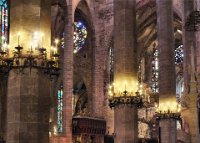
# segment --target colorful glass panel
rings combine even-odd
[[[183,51],[183,45],[179,45],[175,50],[175,64],[177,65],[182,63],[183,61],[184,54]]]
[[[58,103],[57,108],[57,131],[58,133],[62,133],[63,129],[63,92],[62,88],[58,90],[57,93],[57,99]]]
[[[159,69],[158,58],[158,54],[159,54],[157,49],[155,49],[153,53],[152,68],[152,84],[151,88],[154,93],[158,93],[158,85]],[[175,64],[177,65],[181,65],[183,62],[184,53],[183,52],[183,45],[179,45],[175,50]]]
[[[74,53],[76,53],[84,46],[87,36],[88,32],[87,34],[87,30],[86,27],[83,22],[79,21],[75,22],[74,23],[74,34],[73,38],[74,42]]]
[[[6,43],[8,43],[9,33],[9,16],[8,1],[6,0],[0,0],[0,47],[1,47]]]
[[[158,82],[159,72],[158,57],[158,51],[156,48],[153,53],[152,68],[152,84],[151,88],[154,93],[158,93]]]

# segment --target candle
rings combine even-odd
[[[10,45],[7,45],[7,49],[6,50],[7,56],[9,56],[9,51]]]
[[[52,45],[51,48],[50,57],[52,57],[53,56],[54,48]]]
[[[33,48],[38,48],[38,32],[34,32],[33,37]]]
[[[41,46],[43,47],[44,35],[44,33],[41,33],[42,38],[41,41]]]
[[[57,52],[57,47],[55,47],[54,50],[54,54],[58,53]]]
[[[18,47],[20,44],[19,45],[20,42],[20,32],[17,33],[18,41]]]
[[[115,88],[115,83],[111,84],[113,85],[113,90],[112,88],[114,94],[115,90],[114,92]]]
[[[5,43],[2,47],[2,51],[5,52],[6,46],[6,45]]]
[[[57,39],[55,39],[56,48],[58,48],[57,45],[58,47],[59,40]]]
[[[2,36],[2,43],[6,43],[5,36]]]
[[[127,81],[124,81],[125,90],[126,92],[126,87]]]
[[[30,44],[30,51],[29,49],[30,53],[33,51],[32,45],[32,41]]]

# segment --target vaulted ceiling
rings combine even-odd
[[[137,0],[137,28],[138,46],[138,50],[140,54],[140,56],[146,51],[152,51],[153,48],[156,47],[157,43],[157,30],[156,26],[157,22],[156,7],[156,0]],[[182,36],[180,30],[181,32],[182,26],[182,22],[181,18],[177,13],[175,9],[174,11],[174,34],[176,41],[182,41]],[[173,1],[174,8],[178,4],[180,8],[182,4],[180,0],[176,0],[176,1],[177,2]]]
[[[137,28],[138,46],[139,52],[141,56],[146,50],[151,51],[157,44],[157,38],[156,25],[157,21],[156,8],[156,0],[136,0],[137,4],[137,18]],[[59,5],[59,7],[54,7],[52,17],[52,24],[54,33],[52,35],[58,36],[60,30],[61,32],[64,27],[64,21],[63,8],[66,8],[66,0],[52,0],[52,5]],[[182,7],[182,1],[180,0],[173,0],[174,12],[174,32],[175,38],[179,41],[181,41],[182,35],[181,37],[182,21],[181,19],[182,15],[181,11]],[[91,18],[90,14],[89,16],[88,14],[88,18]],[[99,2],[100,0],[99,1],[95,1],[95,2]]]

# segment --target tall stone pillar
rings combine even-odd
[[[3,99],[4,93],[3,86],[6,86],[4,85],[3,84],[3,79],[0,75],[0,141],[2,137],[3,139],[3,117],[6,117],[4,116],[6,115],[3,116],[3,105],[6,105],[2,103],[6,103],[2,101]]]
[[[137,143],[138,141],[138,120],[137,111],[137,107],[131,107],[120,105],[119,108],[115,108],[114,113],[115,111],[114,119],[115,117],[114,122],[115,125],[114,130],[116,135],[115,140],[116,143]]]
[[[136,57],[136,0],[114,0],[114,57],[114,93],[116,93],[114,96],[117,97],[122,96],[117,93],[126,91],[132,92],[132,97],[137,90],[137,80]],[[137,107],[135,106],[130,107],[125,105],[120,105],[114,109],[114,130],[116,134],[115,141],[117,143],[137,143],[138,132],[137,121]]]
[[[49,79],[42,74],[40,70],[34,68],[30,69],[25,67],[21,73],[19,69],[12,69],[9,74],[8,80],[7,103],[7,122],[6,143],[49,143],[49,123],[50,95],[49,91],[50,87],[49,83]],[[27,54],[27,52],[32,46],[33,55],[37,55],[40,52],[36,49],[43,47],[47,49],[47,54],[49,59],[50,47],[50,36],[51,25],[50,8],[50,0],[28,0],[24,1],[20,0],[10,1],[10,33],[9,37],[10,51],[9,56],[11,57],[13,53],[14,48],[19,45],[23,47],[22,54]]]
[[[200,44],[200,29],[199,27],[200,23],[195,21],[196,22],[192,22],[196,24],[194,25],[199,28],[194,32],[195,37],[194,46],[194,52],[190,54],[194,54],[192,56],[194,57],[195,63],[194,61],[194,66],[195,74],[198,79],[199,82],[200,78],[200,46],[199,48]],[[199,13],[200,9],[200,1],[198,0],[193,0],[194,2],[194,11],[198,11]],[[199,17],[199,16],[197,17],[196,15],[195,19],[197,20]],[[200,90],[200,87],[198,87],[198,90]]]
[[[49,139],[49,121],[50,97],[49,88],[50,86],[48,78],[44,78],[44,76],[41,72],[36,69],[32,69],[31,74],[29,69],[24,69],[25,74],[19,74],[16,70],[12,70],[9,75],[8,82],[7,105],[7,136],[6,143],[29,143],[27,142],[35,143],[48,143]]]
[[[157,12],[157,35],[158,39],[159,61],[159,95],[160,93],[159,102],[159,108],[164,114],[165,110],[166,112],[170,111],[171,112],[175,107],[175,110],[177,105],[176,100],[176,86],[175,69],[174,38],[174,33],[173,35],[174,30],[173,23],[173,13],[172,0],[156,0]],[[160,131],[161,141],[163,143],[175,143],[176,141],[176,119],[172,118],[167,118],[169,119],[160,119],[160,125],[161,133]]]
[[[190,31],[186,30],[186,23],[188,19],[190,14],[193,12],[194,8],[193,4],[193,0],[187,0],[183,2],[183,10],[182,8],[183,14],[183,23],[182,27],[183,33],[182,37],[183,41],[184,58],[183,67],[184,73],[183,71],[184,77],[184,79],[185,91],[184,91],[187,95],[189,89],[190,79],[191,81],[191,77],[192,71],[191,73],[192,68],[194,69],[194,67],[192,67],[191,61],[192,57],[191,56],[191,50],[192,46],[194,49],[194,40],[195,36],[194,35],[194,31]]]
[[[200,29],[198,29],[195,33],[196,40],[195,43],[195,48],[194,55],[192,56],[196,56],[195,61],[196,65],[194,67],[196,68],[196,72],[195,74],[197,79],[194,84],[193,82],[194,88],[192,89],[196,89],[198,91],[197,93],[193,92],[194,93],[195,93],[196,100],[195,101],[193,104],[193,122],[191,120],[192,127],[194,128],[191,128],[192,134],[192,141],[195,142],[200,142],[200,121],[199,123],[200,117],[200,97],[199,93],[200,89],[200,85],[198,84],[200,80]],[[200,1],[198,0],[194,0],[194,9],[198,11],[200,11]],[[199,27],[200,23],[197,24]],[[197,87],[195,86],[198,85]],[[195,106],[196,104],[196,108]],[[196,127],[195,125],[196,123]]]
[[[183,61],[184,69],[184,81],[185,85],[184,92],[184,101],[187,105],[187,110],[182,111],[181,113],[182,119],[183,117],[185,123],[189,124],[190,132],[191,142],[199,142],[200,138],[199,136],[198,115],[198,111],[197,104],[198,94],[197,94],[195,77],[196,75],[198,79],[198,75],[196,73],[199,69],[198,63],[199,61],[199,55],[198,57],[199,50],[198,50],[199,44],[198,31],[194,31],[193,29],[195,25],[190,19],[191,14],[194,12],[195,8],[194,0],[186,0],[188,1],[184,1],[183,10],[183,38],[184,58],[184,63]],[[196,60],[198,62],[195,62],[195,58]]]
[[[7,82],[7,78],[1,77],[0,75],[0,141],[1,139],[5,140],[6,137],[5,137],[6,132],[5,128],[6,130],[6,98]]]
[[[66,137],[66,142],[68,143],[72,142],[72,101],[72,97],[73,91],[72,93],[73,85],[73,52],[74,48],[73,41],[73,25],[72,27],[74,20],[74,13],[72,0],[69,0],[67,4],[67,14],[65,18],[66,19],[65,30],[66,36],[64,37],[65,45],[64,52],[63,71],[63,96],[63,111],[64,115],[63,120],[63,136]]]

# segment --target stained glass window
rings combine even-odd
[[[179,45],[175,50],[175,64],[177,65],[182,63],[183,61],[184,54],[183,53],[183,45]]]
[[[57,105],[58,103],[57,108],[57,131],[58,133],[62,133],[63,129],[63,92],[62,85],[61,87],[57,92]]]
[[[158,85],[159,69],[158,58],[158,54],[159,54],[157,49],[155,49],[153,53],[152,68],[152,84],[151,88],[154,93],[158,93]],[[175,63],[177,66],[182,64],[183,62],[184,53],[183,52],[183,45],[179,45],[179,46],[175,48]],[[182,91],[182,87],[181,85],[181,89],[178,90]],[[180,84],[182,85],[184,84]]]
[[[180,73],[179,73],[176,78],[176,97],[177,99],[181,98],[182,94],[183,96],[184,88],[184,82],[183,75]]]
[[[114,64],[113,66],[114,62],[114,57],[113,53],[113,49],[112,46],[109,50],[109,65],[110,79],[110,83],[114,82],[113,81],[114,75],[114,70],[113,68]]]
[[[8,37],[9,31],[9,25],[8,27],[9,23],[9,18],[8,14],[9,16],[8,1],[6,0],[0,0],[0,30],[1,28],[0,33],[0,47],[6,43],[8,43],[8,41],[9,35]]]
[[[74,22],[74,37],[73,35],[74,43],[74,53],[76,53],[84,46],[87,36],[87,30],[85,24],[81,21],[78,21]]]
[[[153,53],[152,68],[152,84],[151,88],[154,93],[158,93],[158,82],[159,72],[158,57],[158,50],[156,49],[155,48]]]

